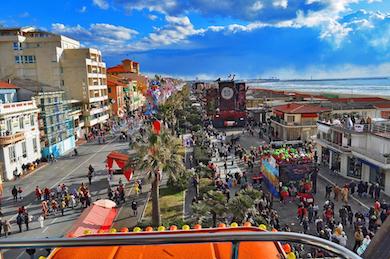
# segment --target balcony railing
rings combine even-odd
[[[1,136],[0,137],[0,145],[8,145],[25,139],[24,132],[19,132],[17,133],[9,135]]]
[[[366,149],[363,148],[353,147],[352,146],[351,150],[356,153],[358,153],[364,156],[379,162],[383,164],[390,165],[390,154],[383,154]]]
[[[365,133],[370,132],[371,128],[371,124],[355,124],[351,127],[347,127],[346,125],[342,124],[333,124],[329,122],[325,121],[319,121],[321,120],[317,121],[318,124],[330,127],[330,128],[345,132],[354,133]]]
[[[140,235],[134,234],[96,236],[79,238],[67,238],[19,239],[13,239],[9,238],[0,240],[0,249],[40,248],[73,247],[119,246],[146,245],[186,244],[203,243],[232,243],[232,252],[231,258],[235,259],[240,257],[240,251],[239,246],[240,242],[278,242],[278,241],[299,243],[312,246],[326,251],[342,258],[355,259],[362,259],[359,256],[350,250],[331,241],[310,235],[290,232],[258,232],[254,233],[248,232],[232,232],[228,233],[201,233],[164,234],[144,233]]]
[[[316,126],[317,121],[310,121],[292,122],[286,122],[285,120],[281,119],[280,119],[276,117],[270,120],[272,121],[279,124],[289,127],[299,127],[312,126]]]

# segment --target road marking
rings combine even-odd
[[[24,251],[20,253],[16,258],[17,259],[21,258],[25,252]]]
[[[83,165],[87,162],[91,160],[93,158],[109,144],[110,144],[118,138],[116,136],[115,138],[108,142],[101,148],[99,150],[86,160],[80,164],[75,168],[63,177],[53,185],[49,188],[51,189],[55,187],[60,183],[66,179],[66,178],[72,174]],[[33,204],[31,201],[29,204],[24,207],[27,208]],[[14,216],[10,218],[11,222],[15,217],[16,219],[17,214],[14,215]]]
[[[359,200],[353,196],[351,195],[348,196],[348,197],[354,200],[362,206],[366,208],[367,209],[369,209],[369,207],[367,206]],[[335,185],[337,184],[333,182],[329,179],[321,174],[318,174],[319,176],[330,183],[334,185]]]
[[[50,224],[51,224],[55,223],[58,218],[54,218]]]
[[[45,227],[45,229],[41,232],[43,233],[47,231],[49,227]]]

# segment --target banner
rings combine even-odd
[[[219,101],[219,107],[220,111],[231,110],[235,110],[236,96],[235,86],[233,81],[231,82],[220,82],[219,87],[219,92],[220,96]]]
[[[279,197],[279,172],[278,168],[272,166],[268,160],[264,159],[263,161],[262,159],[262,168],[261,170],[264,177],[265,182],[269,190],[275,197]]]

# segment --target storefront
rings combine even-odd
[[[365,160],[359,158],[358,160],[363,164],[367,166],[369,174],[368,179],[369,182],[374,184],[378,183],[383,191],[385,188],[385,169],[381,168],[374,164]]]
[[[331,161],[331,165],[330,169],[333,170],[337,170],[335,171],[340,172],[341,159],[340,155],[341,154],[335,151],[331,150],[330,153]]]
[[[362,177],[362,162],[358,159],[354,157],[348,157],[348,159],[347,176],[355,178],[360,180]]]

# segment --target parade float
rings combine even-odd
[[[284,146],[279,148],[274,149],[266,147],[262,150],[262,155],[260,160],[261,166],[261,171],[264,177],[264,181],[272,195],[279,198],[282,192],[288,191],[288,188],[294,186],[297,191],[296,194],[299,198],[306,200],[310,203],[313,202],[307,199],[313,199],[311,193],[315,191],[316,183],[317,169],[314,162],[314,152],[311,146],[303,147]]]

